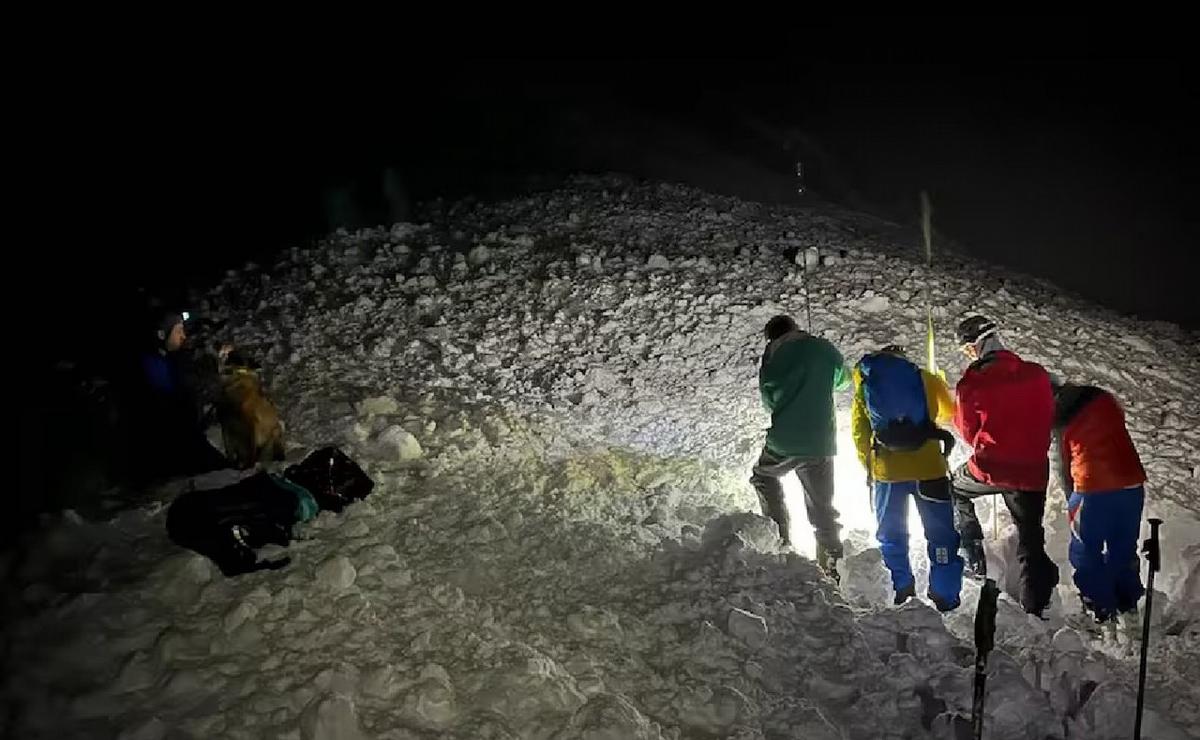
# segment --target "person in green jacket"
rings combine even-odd
[[[803,487],[808,519],[815,532],[818,565],[833,576],[842,553],[838,512],[833,508],[834,478],[833,459],[836,453],[836,426],[833,392],[850,389],[851,375],[840,352],[829,341],[801,330],[790,316],[780,315],[772,318],[766,325],[764,333],[767,344],[759,369],[759,387],[762,400],[772,419],[763,450],[754,468],[750,482],[757,492],[764,515],[774,520],[785,545],[790,545],[790,517],[785,503],[781,478],[794,471]]]

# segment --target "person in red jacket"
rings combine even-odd
[[[955,388],[957,405],[954,423],[959,435],[972,448],[972,456],[952,476],[956,518],[969,571],[980,577],[987,576],[982,531],[972,499],[982,496],[1001,495],[1018,530],[1019,598],[1025,611],[1040,616],[1049,603],[1051,593],[1058,582],[1058,568],[1045,552],[1043,519],[1049,474],[1048,453],[1054,414],[1054,401],[1049,374],[1041,365],[1023,360],[1003,346],[994,321],[974,314],[958,325],[958,340],[963,351],[972,362]]]
[[[1050,460],[1068,497],[1068,518],[1071,534],[1069,556],[1082,601],[1098,623],[1117,621],[1135,633],[1138,626],[1137,605],[1143,594],[1137,548],[1144,497],[1145,472],[1126,427],[1123,409],[1112,394],[1098,387],[1069,384],[1055,384],[1056,411]]]

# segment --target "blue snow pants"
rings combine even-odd
[[[1074,581],[1086,606],[1102,619],[1110,617],[1116,613],[1133,610],[1144,593],[1140,577],[1141,564],[1137,551],[1144,497],[1144,487],[1136,487],[1104,492],[1074,493],[1069,497],[1068,512],[1071,534],[1069,558],[1074,570]]]
[[[874,486],[875,509],[878,526],[877,535],[884,563],[891,573],[893,587],[898,591],[913,585],[914,579],[908,555],[908,504],[910,497],[914,497],[924,530],[930,567],[930,582],[929,595],[941,609],[949,609],[958,604],[961,590],[963,562],[958,553],[960,539],[955,527],[948,478],[924,481],[876,482]]]

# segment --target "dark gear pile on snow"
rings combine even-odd
[[[361,467],[336,447],[329,446],[314,451],[298,464],[289,467],[283,472],[286,478],[306,488],[316,499],[322,509],[339,512],[349,504],[366,497],[373,489],[374,483]]]
[[[339,512],[348,504],[369,494],[375,484],[356,463],[335,447],[327,447],[312,453],[297,465],[288,468],[282,476],[260,473],[221,489],[191,492],[181,495],[169,507],[166,524],[168,535],[174,543],[209,557],[227,577],[267,569],[280,569],[291,559],[259,560],[255,550],[268,544],[287,546],[292,538],[292,528],[296,523],[309,520],[321,509]]]

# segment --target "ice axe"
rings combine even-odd
[[[1163,522],[1157,518],[1148,519],[1151,529],[1150,536],[1143,544],[1142,550],[1148,563],[1148,574],[1142,635],[1134,740],[1141,740],[1141,733],[1147,671],[1148,649],[1152,611],[1152,601],[1155,573],[1161,569],[1161,557],[1159,537],[1159,528]]]

